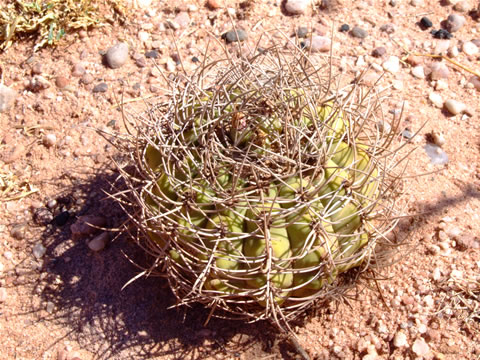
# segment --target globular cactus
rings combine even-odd
[[[318,300],[325,299],[344,278],[344,274],[354,268],[362,271],[374,263],[378,243],[395,224],[397,188],[400,177],[394,175],[395,151],[389,150],[393,134],[380,131],[377,124],[380,111],[378,94],[365,92],[355,84],[343,89],[333,89],[327,68],[314,65],[302,50],[282,52],[276,47],[249,58],[229,59],[203,67],[182,85],[177,86],[170,100],[153,108],[130,143],[139,176],[135,180],[129,179],[134,207],[139,209],[133,219],[145,236],[149,251],[157,257],[180,304],[199,301],[216,310],[225,310],[218,315],[252,320],[269,319],[282,327]]]

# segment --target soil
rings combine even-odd
[[[403,202],[410,204],[400,225],[395,235],[406,242],[399,260],[375,278],[365,279],[345,296],[314,311],[305,322],[293,324],[299,347],[262,321],[254,324],[214,319],[204,326],[210,311],[200,306],[174,308],[175,300],[164,279],[153,276],[141,277],[123,287],[133,277],[142,271],[134,264],[147,264],[149,259],[128,234],[111,231],[106,249],[94,253],[87,244],[106,229],[118,229],[127,218],[119,205],[106,194],[115,192],[119,174],[115,164],[125,158],[95,130],[124,131],[121,112],[140,113],[164,97],[170,71],[193,70],[205,57],[208,42],[212,59],[224,45],[234,51],[239,43],[226,44],[221,35],[232,28],[232,21],[247,32],[249,38],[241,44],[242,52],[254,47],[265,31],[281,31],[290,37],[300,25],[317,34],[333,38],[333,54],[347,83],[368,64],[381,64],[390,56],[404,57],[408,53],[433,54],[441,42],[417,24],[426,15],[437,29],[450,13],[462,14],[467,20],[446,47],[460,46],[462,42],[480,38],[480,24],[472,13],[454,11],[448,1],[323,1],[299,15],[289,16],[280,0],[228,1],[216,10],[201,1],[177,1],[173,3],[160,0],[143,9],[139,4],[126,22],[69,34],[60,46],[32,52],[34,42],[26,38],[0,54],[3,83],[19,92],[13,108],[0,114],[0,169],[3,180],[10,176],[14,187],[2,195],[0,206],[0,335],[3,359],[301,359],[298,349],[302,347],[311,359],[480,359],[480,226],[480,151],[479,93],[469,81],[473,71],[480,72],[479,55],[458,54],[455,59],[463,68],[445,60],[420,55],[417,60],[426,67],[435,60],[446,64],[450,70],[445,89],[435,81],[413,77],[406,61],[397,73],[385,73],[379,85],[390,86],[390,96],[385,102],[385,111],[399,109],[404,103],[402,127],[419,133],[408,143],[399,133],[395,145],[405,144],[404,150],[411,153]],[[446,165],[432,165],[424,149],[432,130],[445,134],[444,150],[450,159]],[[111,69],[102,62],[102,54],[118,41],[128,42],[131,56],[121,68]],[[452,115],[427,100],[433,91],[466,104],[469,114]],[[93,232],[72,232],[86,214],[101,226]],[[337,31],[343,23],[364,28],[369,35],[362,40],[348,33]],[[47,89],[29,89],[27,85],[36,72],[46,80]],[[93,81],[74,75],[73,67],[80,63]],[[372,56],[373,49],[383,46],[387,53],[381,58]],[[143,58],[143,53],[156,48],[158,59]],[[102,81],[109,87],[106,92],[91,92]],[[393,24],[393,34],[380,29],[384,24]],[[478,5],[472,0],[463,2],[471,11]],[[7,200],[23,190],[19,199]],[[378,78],[382,72],[369,69]]]

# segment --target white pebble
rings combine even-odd
[[[423,357],[429,354],[430,353],[430,349],[428,344],[427,344],[423,338],[419,338],[413,343],[412,350],[417,356]]]
[[[429,99],[435,107],[440,108],[442,108],[443,104],[443,99],[440,94],[433,92],[432,91],[429,95]]]
[[[440,91],[440,90],[444,90],[448,89],[448,83],[445,81],[440,79],[440,80],[437,81],[435,85],[435,90]]]
[[[91,240],[88,244],[88,247],[93,251],[98,252],[104,249],[109,239],[109,234],[106,232],[101,233],[103,234],[98,235]]]
[[[432,131],[431,135],[433,143],[441,147],[442,146],[445,144],[445,139],[444,135],[440,132],[436,131]]]
[[[383,69],[388,72],[393,73],[395,73],[399,71],[400,69],[400,62],[398,57],[394,56],[390,56],[382,65]]]
[[[412,75],[416,78],[420,79],[424,79],[425,77],[424,69],[423,66],[419,65],[414,67],[413,67],[411,71]]]
[[[462,44],[462,50],[466,55],[471,56],[477,55],[479,52],[479,48],[472,42],[468,41]]]
[[[459,55],[459,51],[457,46],[454,46],[449,49],[448,54],[451,58],[454,58],[458,56]]]
[[[106,61],[110,68],[115,69],[120,67],[125,64],[128,58],[128,53],[129,49],[127,43],[120,42],[108,49],[108,50],[105,56]]]
[[[57,141],[56,135],[52,133],[50,133],[44,136],[43,141],[44,147],[45,145],[48,149],[49,148],[55,145]]]
[[[310,2],[310,0],[288,0],[285,4],[285,10],[290,14],[294,15],[298,15],[303,14],[306,10]]]
[[[466,105],[463,103],[453,99],[447,99],[449,100],[445,101],[444,106],[452,115],[456,115],[460,113],[463,113],[466,109]]]
[[[306,44],[307,48],[309,48],[314,52],[326,52],[330,51],[331,41],[328,37],[322,36],[313,36],[311,40],[307,38]]]
[[[41,243],[37,243],[33,248],[32,250],[33,254],[36,259],[41,259],[45,254],[47,250]]]
[[[394,337],[393,344],[396,348],[399,348],[404,347],[408,345],[407,338],[406,334],[404,332],[400,331],[398,331],[395,335]]]
[[[435,281],[439,281],[441,279],[442,275],[441,271],[438,267],[436,268],[435,268],[432,275],[432,279]]]

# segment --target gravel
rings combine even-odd
[[[431,80],[447,79],[449,76],[450,71],[446,64],[442,62],[433,62],[435,63],[431,64],[430,69],[431,73],[430,74]]]
[[[456,115],[464,112],[467,108],[465,104],[461,102],[454,99],[447,99],[444,104],[444,108],[449,111],[452,115]]]
[[[350,26],[347,24],[342,24],[339,29],[340,32],[348,32],[350,30]]]
[[[418,356],[423,357],[427,356],[430,352],[430,350],[429,346],[425,341],[423,338],[420,338],[416,339],[412,346],[412,352]]]
[[[120,42],[108,49],[105,55],[105,60],[107,64],[110,68],[115,69],[119,68],[125,64],[128,58],[128,46],[126,43]]]
[[[368,32],[362,28],[357,26],[354,26],[351,31],[351,35],[356,38],[364,39],[365,38],[368,36]]]
[[[479,52],[479,48],[473,42],[469,41],[466,42],[462,44],[462,50],[466,55],[471,56],[477,55]]]
[[[159,57],[159,52],[155,50],[150,50],[145,53],[145,57],[147,58],[156,59]]]
[[[372,52],[372,56],[379,58],[384,56],[386,53],[386,48],[384,47],[376,47]]]
[[[422,29],[427,29],[433,26],[433,24],[430,19],[429,19],[426,17],[422,17],[420,21],[420,25]]]
[[[238,29],[234,30],[233,29],[223,34],[222,37],[227,43],[238,42],[245,41],[248,37],[248,35],[246,31],[242,29]]]
[[[424,69],[423,66],[419,65],[414,67],[411,70],[412,75],[416,78],[420,79],[424,79],[425,77]]]
[[[330,51],[331,42],[330,38],[323,36],[317,35],[310,38],[312,39],[307,39],[305,43],[306,47],[307,47],[314,52],[326,52]]]
[[[47,250],[41,243],[38,243],[33,246],[32,251],[33,254],[36,259],[40,259],[45,255]]]
[[[292,15],[299,15],[304,14],[308,6],[311,2],[310,0],[287,0],[285,3],[285,8],[286,12]]]
[[[406,334],[402,331],[398,331],[395,335],[393,341],[393,345],[397,348],[399,348],[404,347],[408,345],[408,342]]]
[[[457,14],[453,14],[449,15],[445,22],[445,29],[451,33],[458,31],[465,24],[466,20],[464,16]]]
[[[106,83],[102,82],[94,86],[94,88],[92,90],[93,93],[105,93],[108,89],[108,85]]]
[[[93,251],[98,252],[104,249],[107,244],[109,239],[109,235],[107,232],[103,232],[95,237],[90,241],[88,243],[88,247]]]
[[[453,37],[453,35],[448,31],[444,29],[439,29],[437,30],[432,30],[431,33],[435,39],[449,39]]]
[[[394,56],[390,56],[382,65],[383,69],[388,72],[393,73],[391,74],[398,72],[400,69],[400,60],[398,57]]]

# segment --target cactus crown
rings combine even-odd
[[[144,234],[148,251],[157,257],[180,304],[199,301],[216,310],[215,315],[255,320],[268,319],[282,327],[318,300],[327,298],[340,287],[341,274],[352,268],[365,269],[375,262],[377,244],[396,224],[399,176],[393,174],[398,162],[391,147],[395,123],[388,132],[378,126],[381,98],[375,91],[354,84],[341,90],[334,88],[329,64],[317,65],[300,49],[286,51],[273,47],[248,58],[232,58],[205,64],[181,85],[179,81],[170,100],[150,109],[136,128],[137,133],[127,140],[127,147],[138,170],[137,178],[124,173],[131,187],[129,200],[139,211],[131,218]]]

